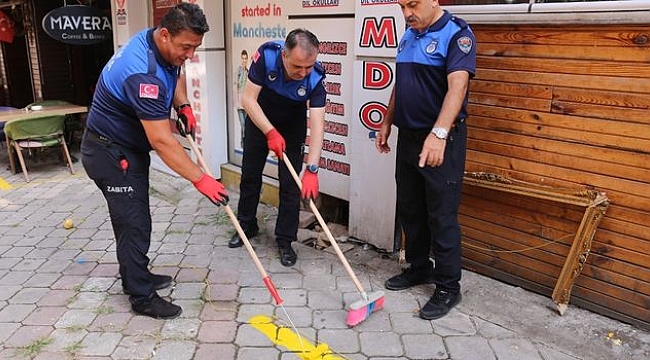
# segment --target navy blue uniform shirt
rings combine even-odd
[[[318,61],[307,77],[299,81],[293,80],[286,80],[281,51],[284,45],[284,41],[271,41],[262,45],[253,56],[253,60],[248,73],[248,80],[262,87],[257,100],[269,120],[272,124],[276,125],[298,120],[306,122],[306,104],[308,100],[310,108],[320,108],[326,105],[326,92],[323,85],[325,77],[324,70]]]
[[[393,124],[400,128],[414,130],[431,129],[437,118],[441,109],[443,101],[448,89],[447,75],[455,71],[464,70],[470,74],[470,78],[474,76],[476,67],[476,52],[474,35],[468,25],[461,19],[454,17],[445,10],[443,16],[427,29],[420,33],[415,29],[408,27],[399,44],[396,60],[395,103],[399,105],[395,106]],[[467,117],[467,95],[462,106],[456,120]]]
[[[153,38],[153,28],[141,31],[128,41],[108,62],[100,75],[87,120],[87,128],[110,139],[118,144],[136,151],[148,152],[152,149],[140,120],[165,120],[169,119],[175,89],[179,73],[179,67],[171,65],[162,58]]]

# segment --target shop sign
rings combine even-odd
[[[101,10],[96,8],[82,5],[72,5],[54,9],[44,16],[42,23],[43,29],[50,37],[67,44],[76,45],[89,45],[99,43],[107,40],[112,37],[112,28],[110,16]]]

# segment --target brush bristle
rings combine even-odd
[[[356,325],[360,323],[370,316],[370,314],[383,308],[384,302],[384,292],[376,292],[368,295],[368,301],[360,300],[352,304],[351,305],[347,315],[346,324],[351,327]]]

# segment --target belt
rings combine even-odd
[[[86,136],[92,140],[96,141],[109,146],[114,145],[119,145],[112,140],[104,136],[99,134],[88,128],[86,128]]]

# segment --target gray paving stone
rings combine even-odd
[[[166,321],[163,325],[161,332],[161,337],[164,339],[180,340],[191,339],[195,338],[197,336],[200,325],[200,321],[196,319],[187,319],[177,318],[177,319]]]
[[[334,310],[343,309],[344,304],[340,293],[331,291],[321,291],[313,290],[308,292],[307,296],[308,306],[315,310]]]
[[[22,259],[18,258],[7,258],[3,257],[1,258],[0,259],[0,269],[10,269]]]
[[[236,359],[241,360],[248,360],[271,359],[276,359],[280,353],[277,349],[273,348],[257,348],[243,347],[238,350]]]
[[[212,344],[200,343],[194,355],[194,360],[215,360],[215,354],[219,354],[222,359],[235,359],[236,349],[234,345],[230,344]]]
[[[106,298],[107,294],[103,292],[79,292],[74,299],[74,300],[69,303],[68,306],[70,309],[83,309],[94,310],[100,307]]]
[[[520,360],[518,359],[543,360],[539,354],[537,349],[530,341],[519,338],[510,338],[508,339],[492,339],[487,341],[494,351],[498,360]]]
[[[238,326],[234,321],[204,321],[200,327],[197,339],[203,343],[230,343],[234,341]]]
[[[26,325],[54,325],[58,320],[67,310],[67,308],[59,306],[54,306],[52,307],[37,307],[22,323]]]
[[[203,321],[235,320],[237,313],[238,302],[230,301],[223,302],[205,302],[202,310],[199,318]]]
[[[68,266],[72,261],[70,260],[52,259],[51,257],[36,270],[40,273],[55,273],[59,276]]]
[[[41,247],[37,247],[32,250],[32,251],[25,255],[25,258],[32,259],[46,259],[57,250],[55,247],[49,247],[45,248]],[[36,246],[40,246],[40,244]]]
[[[403,356],[403,351],[402,345],[398,335],[392,333],[378,332],[361,332],[359,336],[361,347],[361,352],[368,356]]]
[[[87,329],[90,331],[111,332],[120,332],[124,330],[133,316],[131,313],[117,312],[112,308],[108,307],[103,307],[96,310],[101,310],[106,313],[99,313],[95,319],[92,323]]]
[[[284,306],[286,313],[286,315],[284,311],[280,306],[275,309],[275,315],[278,323],[289,328],[290,324],[289,317],[296,327],[310,327],[312,324],[313,314],[312,316],[313,310],[307,307],[294,307]]]
[[[139,336],[124,336],[110,358],[117,360],[148,359],[153,356],[155,347],[157,343],[157,341],[151,337]]]
[[[229,301],[236,300],[238,295],[239,290],[239,286],[234,284],[212,284],[205,289],[206,296],[205,301]]]
[[[21,322],[37,307],[32,304],[9,304],[3,308],[0,312],[0,323],[9,322]]]
[[[91,356],[108,356],[112,354],[122,338],[121,333],[111,332],[91,332],[85,337],[81,343],[82,347],[79,351],[80,355]]]
[[[505,328],[496,324],[489,322],[479,318],[470,316],[470,319],[474,322],[477,329],[477,333],[489,339],[494,338],[508,338],[517,337],[516,333],[511,330]]]
[[[19,285],[12,285],[10,286],[0,285],[0,300],[7,300],[14,296],[16,293],[20,291],[23,287]]]
[[[125,335],[148,336],[151,334],[159,334],[166,320],[154,319],[149,317],[141,316],[133,316],[128,323],[127,327],[121,332]]]
[[[539,352],[544,360],[575,360],[580,359],[567,354],[566,354],[558,350],[541,344],[537,344],[537,349],[538,347]]]
[[[157,254],[179,254],[184,253],[187,246],[185,243],[163,243],[155,250]]]
[[[268,288],[243,288],[239,290],[239,295],[237,301],[242,304],[263,304],[270,303],[272,300]]]
[[[177,283],[174,288],[172,295],[175,299],[198,299],[203,297],[204,292],[206,288],[206,283]]]
[[[97,314],[91,311],[87,310],[81,310],[75,309],[73,310],[69,310],[61,316],[55,325],[56,329],[75,329],[80,327],[85,328],[89,326],[93,322],[97,315]]]
[[[239,322],[246,323],[252,318],[259,315],[264,315],[268,316],[274,313],[276,306],[269,304],[244,304],[239,306],[236,320]]]
[[[7,338],[8,338],[22,325],[19,323],[14,323],[6,322],[2,321],[4,322],[0,322],[0,344],[4,344]]]
[[[15,246],[1,255],[4,258],[22,258],[36,248],[32,246]]]
[[[336,288],[336,279],[333,275],[329,274],[306,274],[303,279],[303,285],[304,289],[311,290],[315,290],[326,291],[330,292]]]
[[[183,311],[181,315],[182,318],[189,318],[198,319],[202,311],[205,302],[203,300],[194,298],[196,299],[183,299],[173,300],[173,303],[177,305],[182,307]]]
[[[87,276],[81,276],[77,275],[73,276],[69,275],[66,275],[59,278],[51,287],[51,289],[66,290],[79,289],[86,280]]]
[[[53,327],[49,326],[22,326],[14,331],[12,335],[8,338],[4,344],[4,346],[11,347],[22,347],[27,346],[40,339],[48,338],[53,331]]]
[[[24,287],[49,287],[56,282],[59,278],[61,274],[53,273],[42,273],[36,272],[32,277],[23,284]]]
[[[444,337],[455,335],[472,335],[476,334],[476,328],[467,314],[462,313],[455,308],[453,308],[445,317],[431,321],[435,333]]]
[[[497,359],[487,340],[478,336],[449,336],[444,339],[446,345],[449,352],[450,357],[455,360],[490,360]]]
[[[402,336],[402,340],[404,347],[406,359],[447,359],[448,355],[442,337],[432,334],[407,334]]]
[[[392,325],[392,330],[399,334],[429,334],[433,333],[433,329],[430,321],[420,319],[418,315],[408,312],[410,313],[393,313],[389,315],[390,320]]]
[[[116,279],[112,278],[100,277],[89,277],[83,284],[80,289],[80,291],[85,292],[104,292],[108,290],[115,283]]]
[[[251,325],[247,324],[244,324],[239,326],[235,340],[235,344],[241,347],[251,346],[258,347],[266,346],[267,347],[273,344],[269,338]]]
[[[37,269],[47,260],[43,259],[23,259],[13,267],[12,266],[12,271],[32,271]]]
[[[0,281],[4,286],[11,285],[21,285],[25,283],[30,277],[34,275],[34,271],[11,271],[5,275]]]
[[[12,298],[8,300],[9,303],[16,304],[36,304],[41,298],[47,294],[48,290],[47,288],[24,288],[16,293]]]
[[[354,327],[359,331],[368,332],[377,331],[381,332],[386,331],[391,331],[392,327],[389,316],[390,316],[390,313],[385,311],[380,311],[373,313],[363,321],[359,324]]]
[[[314,329],[342,329],[347,328],[346,321],[347,311],[341,310],[314,310],[312,313],[313,321],[312,319]]]
[[[360,351],[360,342],[357,331],[351,330],[343,330],[323,329],[318,331],[318,343],[326,343],[330,349],[334,350],[338,353],[355,353]]]
[[[40,353],[33,358],[33,360],[68,360],[70,356],[71,355],[66,353],[62,353],[42,352],[44,353]],[[0,353],[0,357],[1,359],[1,355]]]
[[[190,360],[193,358],[196,347],[196,343],[189,341],[166,341],[160,344],[159,344],[155,351],[156,352],[152,359],[155,360],[182,360],[186,359]]]

